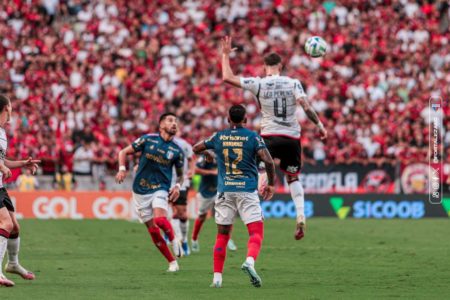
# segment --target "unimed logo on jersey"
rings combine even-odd
[[[345,219],[350,211],[351,207],[347,206],[343,206],[344,202],[344,199],[341,197],[331,197],[329,201],[334,211],[339,218],[340,219]]]

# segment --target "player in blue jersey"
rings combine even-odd
[[[217,164],[215,160],[205,156],[201,156],[196,164],[195,173],[202,176],[197,196],[197,200],[200,202],[199,215],[195,221],[192,235],[191,246],[193,252],[199,252],[200,248],[198,238],[201,229],[206,219],[208,212],[212,209],[217,198],[217,187],[218,175]],[[238,249],[232,239],[228,240],[228,249],[235,251]]]
[[[215,204],[215,220],[218,227],[218,232],[214,249],[214,274],[212,287],[221,287],[223,268],[226,256],[226,249],[234,219],[238,213],[248,229],[249,236],[247,257],[241,268],[249,275],[253,286],[260,287],[262,283],[255,269],[254,264],[260,251],[263,238],[263,217],[257,190],[258,181],[257,158],[264,162],[266,169],[268,183],[262,192],[263,197],[266,201],[274,195],[274,178],[275,170],[273,161],[262,138],[256,133],[243,127],[246,121],[246,111],[242,105],[233,105],[229,110],[228,120],[230,124],[230,128],[216,133],[206,140],[198,143],[194,146],[194,152],[198,154],[203,153],[210,157],[209,149],[213,151],[218,165],[218,188],[219,196]]]
[[[146,225],[153,241],[156,246],[165,257],[169,263],[169,272],[175,272],[179,270],[178,263],[170,251],[165,241],[160,232],[160,228],[168,236],[173,248],[174,255],[178,258],[182,256],[181,242],[176,239],[171,225],[167,218],[168,202],[174,202],[179,196],[180,192],[180,188],[183,182],[183,170],[184,154],[182,150],[173,140],[178,128],[178,121],[176,115],[169,113],[165,113],[160,117],[159,124],[159,134],[147,134],[139,138],[130,145],[123,149],[119,153],[119,170],[116,176],[116,181],[121,184],[126,176],[126,156],[137,152],[141,153],[137,172],[133,184],[133,198],[140,221]],[[174,165],[176,169],[177,182],[171,189],[172,171]]]

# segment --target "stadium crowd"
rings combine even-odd
[[[251,128],[258,129],[259,113],[255,102],[250,95],[225,85],[221,80],[219,42],[224,35],[231,35],[238,50],[231,62],[235,73],[251,76],[263,76],[263,55],[274,50],[284,57],[284,74],[299,78],[328,130],[329,138],[324,142],[319,140],[314,126],[299,109],[298,114],[302,129],[302,141],[305,161],[331,163],[366,162],[396,162],[427,161],[430,110],[428,106],[430,95],[438,96],[447,101],[450,97],[449,7],[446,1],[413,1],[409,0],[361,1],[353,0],[337,1],[229,0],[225,1],[115,0],[11,0],[0,2],[0,92],[12,97],[14,113],[8,132],[10,144],[9,155],[13,157],[38,157],[42,159],[44,174],[53,174],[58,167],[65,166],[79,174],[115,170],[118,150],[143,133],[156,130],[157,116],[169,109],[181,117],[181,136],[193,143],[226,126],[226,110],[230,103],[246,102]],[[328,52],[324,58],[313,59],[305,55],[303,48],[305,40],[312,35],[322,36],[329,44]],[[450,110],[447,104],[445,112],[447,159],[450,159]]]

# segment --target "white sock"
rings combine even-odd
[[[249,257],[246,258],[246,263],[252,266],[254,266],[255,262],[254,258],[249,256]]]
[[[181,240],[182,236],[180,227],[180,223],[179,219],[173,219],[170,221],[174,231],[175,237],[176,239]]]
[[[7,245],[8,257],[8,263],[13,264],[18,264],[18,257],[20,246],[20,237],[13,239],[8,239]]]
[[[214,272],[213,282],[220,282],[221,284],[222,280],[222,273]]]
[[[179,221],[181,233],[183,243],[187,241],[187,237],[189,228],[189,220],[187,220],[184,222],[180,221],[182,220]]]
[[[304,221],[304,191],[301,182],[298,180],[289,184],[291,195],[296,207],[297,217],[297,222],[302,221]]]
[[[2,270],[2,264],[3,260],[7,247],[7,243],[8,239],[2,236],[0,236],[0,275],[3,275]]]

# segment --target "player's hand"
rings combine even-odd
[[[263,199],[266,200],[270,200],[273,196],[275,191],[275,187],[274,186],[266,185],[263,190],[262,195]]]
[[[126,177],[127,174],[126,171],[120,171],[116,174],[115,178],[116,182],[120,184],[123,182]]]
[[[228,55],[233,52],[237,50],[237,48],[232,48],[231,44],[232,42],[232,41],[231,37],[227,36],[225,36],[221,41],[221,50],[222,54],[224,54]]]
[[[180,189],[178,185],[178,184],[176,185],[170,189],[169,193],[169,197],[168,201],[172,203],[173,202],[175,202],[178,198],[180,194]]]
[[[12,175],[11,170],[3,164],[0,164],[0,171],[3,175],[4,179],[7,179],[11,177]]]
[[[41,162],[41,160],[35,160],[31,157],[29,157],[25,162],[24,160],[24,165],[23,167],[27,169],[31,170],[32,174],[34,175],[39,167],[38,164],[42,163]]]
[[[210,163],[214,162],[215,158],[215,154],[213,152],[209,151],[204,151],[205,161],[209,163]]]
[[[320,128],[319,126],[320,138],[323,140],[327,138],[327,131],[322,125]]]

